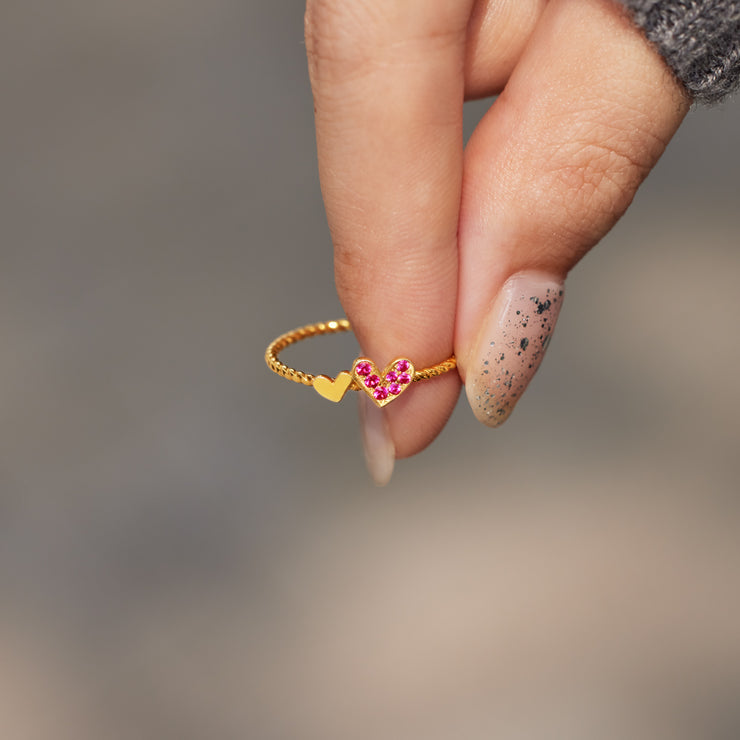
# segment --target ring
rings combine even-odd
[[[279,353],[289,345],[314,336],[351,331],[351,326],[347,318],[307,325],[281,335],[268,346],[264,357],[270,370],[289,380],[312,387],[323,397],[334,402],[341,401],[347,390],[364,391],[378,407],[382,408],[400,396],[415,382],[433,378],[456,368],[456,359],[454,355],[432,367],[416,370],[411,360],[404,357],[397,357],[381,371],[373,361],[366,357],[359,357],[354,362],[351,371],[340,371],[335,378],[324,375],[312,375],[287,366],[278,359]]]

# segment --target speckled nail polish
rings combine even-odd
[[[477,347],[471,356],[466,375],[466,394],[476,418],[488,426],[497,427],[507,419],[540,365],[552,335],[563,300],[563,282],[541,273],[520,273],[513,276],[504,284],[480,330]]]

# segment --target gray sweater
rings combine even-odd
[[[712,103],[721,100],[740,85],[740,0],[620,0],[630,11],[635,23],[639,26],[695,100],[704,103]]]

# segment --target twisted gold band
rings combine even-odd
[[[362,357],[355,360],[352,371],[342,371],[334,378],[324,375],[315,376],[290,367],[279,360],[279,353],[290,345],[314,336],[351,331],[350,321],[343,319],[306,325],[283,334],[270,343],[265,353],[265,361],[270,370],[291,381],[314,387],[319,394],[328,399],[337,402],[342,398],[347,390],[364,390],[378,406],[383,407],[396,398],[409,387],[411,382],[434,378],[456,368],[456,358],[452,356],[436,365],[416,371],[410,360],[402,357],[393,361],[381,372],[371,359]]]

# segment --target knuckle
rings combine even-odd
[[[345,75],[360,67],[370,59],[370,53],[367,41],[369,30],[375,23],[371,4],[347,2],[340,0],[308,0],[304,20],[304,33],[309,69],[312,80],[317,81],[329,75],[336,76],[340,73]]]
[[[557,194],[556,204],[565,219],[564,229],[580,237],[591,246],[618,220],[630,204],[639,186],[650,170],[656,158],[652,154],[652,143],[621,126],[596,125],[588,128],[554,149],[548,161],[547,170],[548,179]]]
[[[428,57],[450,45],[462,43],[467,22],[467,14],[461,11],[460,0],[406,0],[402,4],[391,0],[379,0],[373,3],[354,0],[307,0],[304,22],[304,33],[310,73],[314,82],[340,82],[362,76],[373,70]]]
[[[335,284],[340,301],[348,312],[352,313],[357,306],[361,305],[366,296],[372,292],[373,278],[371,267],[363,257],[362,252],[346,241],[334,239],[334,262]]]
[[[530,180],[517,180],[514,189],[520,195],[525,193],[516,209],[523,214],[524,229],[530,234],[538,263],[557,272],[566,272],[582,258],[611,228],[628,208],[639,186],[661,154],[667,143],[647,120],[638,120],[626,107],[616,112],[613,106],[604,115],[604,107],[597,106],[575,117],[572,110],[548,119],[548,129],[542,132],[538,145],[518,163],[522,173],[530,173]]]

